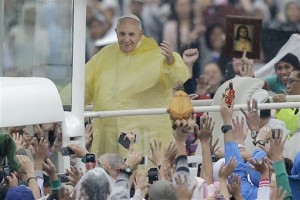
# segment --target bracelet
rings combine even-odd
[[[35,179],[37,182],[37,178],[35,177],[29,177],[27,181],[28,184],[31,179]]]

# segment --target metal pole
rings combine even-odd
[[[150,109],[143,109],[123,110],[107,111],[89,112],[85,112],[84,116],[87,117],[92,117],[92,118],[96,117],[100,118],[115,117],[125,116],[144,115],[154,115],[167,114],[167,109],[165,108],[152,108]],[[300,106],[300,102],[285,102],[283,103],[266,103],[258,104],[258,108],[259,110],[264,109],[271,109],[292,108],[299,108]],[[197,107],[199,106],[194,107],[194,111],[197,112],[220,112],[220,107],[221,106],[218,105],[214,106],[205,106]],[[247,109],[247,104],[236,104],[238,105],[234,105],[233,111],[237,111],[241,108],[245,110]]]
[[[2,61],[1,63],[0,61],[0,75],[2,78],[3,74],[3,70],[4,58],[3,52],[4,44],[4,27],[5,29],[4,24],[4,1],[6,0],[1,0],[0,3],[0,46],[1,44],[0,53],[0,57]]]

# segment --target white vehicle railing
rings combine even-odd
[[[129,116],[138,115],[152,115],[167,114],[167,109],[165,108],[150,108],[148,109],[137,109],[125,110],[103,111],[93,111],[85,112],[84,115],[86,117],[90,117],[92,118],[97,117],[101,118],[112,117]],[[258,110],[265,109],[271,109],[292,108],[300,108],[300,102],[285,102],[283,103],[264,103],[258,104]],[[197,112],[219,112],[220,110],[220,106],[194,106],[194,111]],[[238,105],[234,105],[233,111],[237,111],[241,108],[246,110],[247,108],[247,104],[236,104]]]

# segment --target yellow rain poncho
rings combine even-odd
[[[188,69],[179,54],[173,52],[174,58],[174,62],[169,66],[165,61],[165,57],[161,54],[161,50],[154,40],[143,36],[135,50],[129,53],[125,53],[119,50],[119,44],[113,44],[104,48],[99,52],[86,64],[85,103],[93,103],[95,111],[134,109],[143,108],[151,108],[166,107],[170,101],[172,96],[172,88],[176,86],[178,82],[185,82],[188,78]],[[139,137],[139,142],[135,146],[136,150],[145,154],[149,154],[149,142],[155,139],[161,139],[164,146],[172,140],[172,136],[171,123],[168,115],[150,116],[136,116],[124,117],[102,118],[94,118],[93,125],[94,138],[92,151],[98,156],[104,153],[110,152],[123,153],[124,149],[118,142],[118,138],[121,131],[132,131],[137,133]]]

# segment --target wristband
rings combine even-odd
[[[245,148],[245,145],[241,144],[238,144],[238,148]]]
[[[29,177],[27,181],[28,184],[31,179],[35,179],[37,182],[37,178],[35,177]]]

